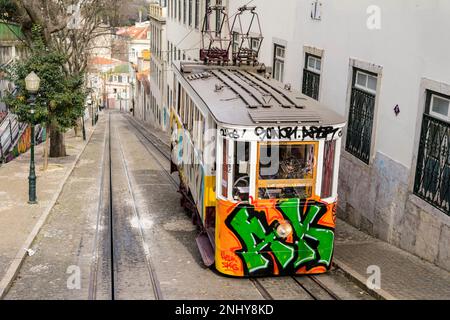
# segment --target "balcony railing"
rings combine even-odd
[[[161,21],[165,21],[167,16],[167,8],[165,7],[160,6],[158,3],[152,3],[150,4],[149,13],[151,17]]]

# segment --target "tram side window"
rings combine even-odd
[[[200,150],[204,150],[204,142],[206,131],[206,123],[205,119],[201,113],[200,114],[200,126],[201,128],[199,140],[200,142]]]
[[[336,141],[325,141],[324,155],[323,174],[322,183],[321,198],[329,198],[333,196],[333,188],[334,172],[334,168],[336,149]]]
[[[190,133],[192,138],[192,134],[193,114],[193,106],[189,97],[190,96],[186,96],[186,99],[189,112],[187,120],[188,127],[187,128]]]
[[[305,199],[312,196],[315,185],[315,180],[316,174],[317,143],[305,143],[295,144],[288,143],[284,144],[260,144],[259,155],[259,163],[257,187],[258,187],[258,195],[260,199],[285,199],[296,198]]]
[[[185,105],[184,100],[184,91],[182,88],[180,91],[180,99],[181,101],[179,102],[180,108],[180,113],[179,113],[181,121],[184,124]]]
[[[236,141],[234,144],[234,167],[233,174],[234,172],[233,183],[233,199],[237,201],[249,201],[250,172],[250,143],[246,142]]]
[[[228,145],[229,143],[227,139],[223,139],[223,143],[222,147],[223,151],[222,172],[221,190],[221,194],[224,198],[228,198],[228,186],[229,176],[231,172],[231,164],[228,163]]]
[[[185,111],[184,112],[184,117],[183,121],[186,126],[186,129],[189,130],[188,127],[189,112],[189,108],[188,97],[185,91],[184,90],[183,98]]]

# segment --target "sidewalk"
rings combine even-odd
[[[429,300],[433,299],[450,300],[450,273],[418,258],[389,244],[371,237],[342,221],[338,219],[336,231],[336,240],[334,260],[335,265],[340,268],[351,278],[362,286],[366,285],[367,280],[374,272],[367,272],[368,266],[379,266],[381,273],[381,289],[373,293],[384,299],[414,299]]]
[[[37,205],[28,205],[28,180],[30,157],[30,150],[11,162],[0,166],[0,300],[14,277],[34,239],[44,223],[51,209],[55,204],[66,180],[69,176],[93,133],[90,121],[86,121],[86,135],[87,141],[83,141],[81,132],[79,137],[75,137],[73,129],[65,135],[66,149],[68,156],[60,159],[49,159],[49,166],[47,171],[42,171],[43,161],[43,153],[44,143],[35,148],[36,173],[37,177]]]

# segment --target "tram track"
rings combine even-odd
[[[105,194],[104,190],[106,177],[105,173],[108,169],[108,178],[110,178],[110,136],[109,132],[110,128],[108,123],[108,127],[104,135],[104,148],[101,163],[101,170],[99,194],[98,208],[97,209],[96,226],[92,256],[92,261],[90,273],[88,296],[89,300],[97,300],[97,287],[100,259],[100,240],[102,236],[101,231],[103,216],[106,211],[105,208]],[[109,205],[110,193],[106,193],[106,197]],[[108,183],[108,191],[110,187]]]
[[[178,189],[178,183],[164,166],[158,158],[150,149],[147,145],[149,142],[163,157],[169,161],[171,157],[170,152],[166,152],[162,149],[166,147],[170,149],[170,145],[162,140],[143,126],[130,116],[126,116],[126,118],[130,124],[139,134],[138,139],[144,146],[148,152],[156,161],[170,179],[173,185]],[[302,290],[313,300],[341,300],[341,298],[315,276],[311,275],[302,277],[310,280],[309,286],[306,285],[299,280],[299,278],[294,276],[290,277],[296,284]],[[259,278],[249,278],[253,285],[265,300],[275,300],[275,299],[266,286],[261,282]],[[150,136],[154,139],[152,140],[149,136]]]
[[[111,121],[111,111],[108,115],[108,126],[107,139],[105,136],[105,156],[103,156],[103,161],[100,188],[99,209],[96,224],[96,232],[94,241],[93,260],[91,267],[89,286],[89,300],[96,300],[98,297],[98,281],[101,271],[101,266],[105,264],[109,266],[108,279],[109,285],[108,298],[115,301],[118,295],[117,280],[117,273],[120,277],[119,269],[115,267],[118,262],[116,260],[116,237],[115,233],[116,223],[115,210],[113,198],[113,164],[111,142],[112,138]],[[153,295],[156,300],[162,300],[163,296],[161,288],[155,271],[150,249],[145,239],[141,216],[137,204],[128,164],[124,152],[119,131],[114,131],[115,133],[120,162],[125,177],[127,190],[132,201],[130,201],[131,206],[132,216],[137,223],[138,235],[140,241],[139,245],[144,252],[145,262],[148,272],[149,279],[153,290]],[[100,238],[108,243],[108,249],[104,252],[103,257],[100,257],[100,249],[102,248]],[[107,227],[107,232],[102,231],[102,220],[108,220]]]

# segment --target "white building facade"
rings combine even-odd
[[[151,108],[150,106],[152,121],[165,131],[168,131],[170,114],[168,105],[167,84],[168,52],[166,33],[167,5],[167,0],[159,0],[150,4],[149,16],[150,18],[150,31],[151,35],[150,42],[151,57],[150,64],[150,80],[151,94],[150,100]]]
[[[353,0],[327,1],[285,0],[281,2],[261,0],[225,0],[231,20],[240,6],[247,4],[258,7],[264,37],[259,60],[272,68],[272,76],[314,98],[346,117],[348,121],[343,140],[339,187],[339,216],[364,231],[450,271],[450,60],[448,56],[450,42],[443,40],[442,32],[450,29],[450,2],[435,0]],[[168,0],[167,39],[169,67],[173,60],[194,60],[198,58],[201,38],[201,28],[206,6],[206,1]],[[173,100],[173,75],[168,71],[167,79],[169,107]]]

